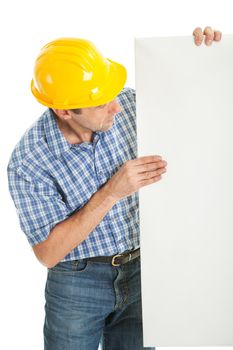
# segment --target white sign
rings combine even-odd
[[[167,172],[159,182],[140,189],[140,209],[143,317],[144,327],[144,346],[233,346],[233,340],[233,35],[223,36],[221,43],[214,42],[210,48],[204,45],[199,47],[195,46],[192,37],[154,38],[135,38],[137,109],[138,156],[158,154],[168,163]]]

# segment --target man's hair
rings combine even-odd
[[[71,111],[75,113],[76,114],[81,114],[82,110],[81,108],[78,108],[74,109],[68,109]]]

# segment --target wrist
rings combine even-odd
[[[120,199],[121,198],[117,198],[119,197],[114,193],[113,192],[110,185],[108,184],[110,183],[106,183],[102,188],[106,196],[110,201],[113,205],[117,203]]]

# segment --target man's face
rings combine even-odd
[[[69,113],[72,118],[73,123],[78,124],[83,128],[88,129],[94,132],[97,131],[105,131],[111,128],[114,121],[114,116],[121,111],[121,107],[116,99],[101,106],[94,107],[82,108],[81,114],[77,114],[70,110]]]

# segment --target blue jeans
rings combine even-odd
[[[97,350],[100,344],[103,350],[136,350],[149,349],[153,350],[156,348],[143,348],[142,320],[141,295],[140,258],[139,257],[123,265],[116,267],[106,263],[88,262],[84,260],[75,260],[67,262],[60,262],[54,267],[48,270],[45,292],[44,350]]]

